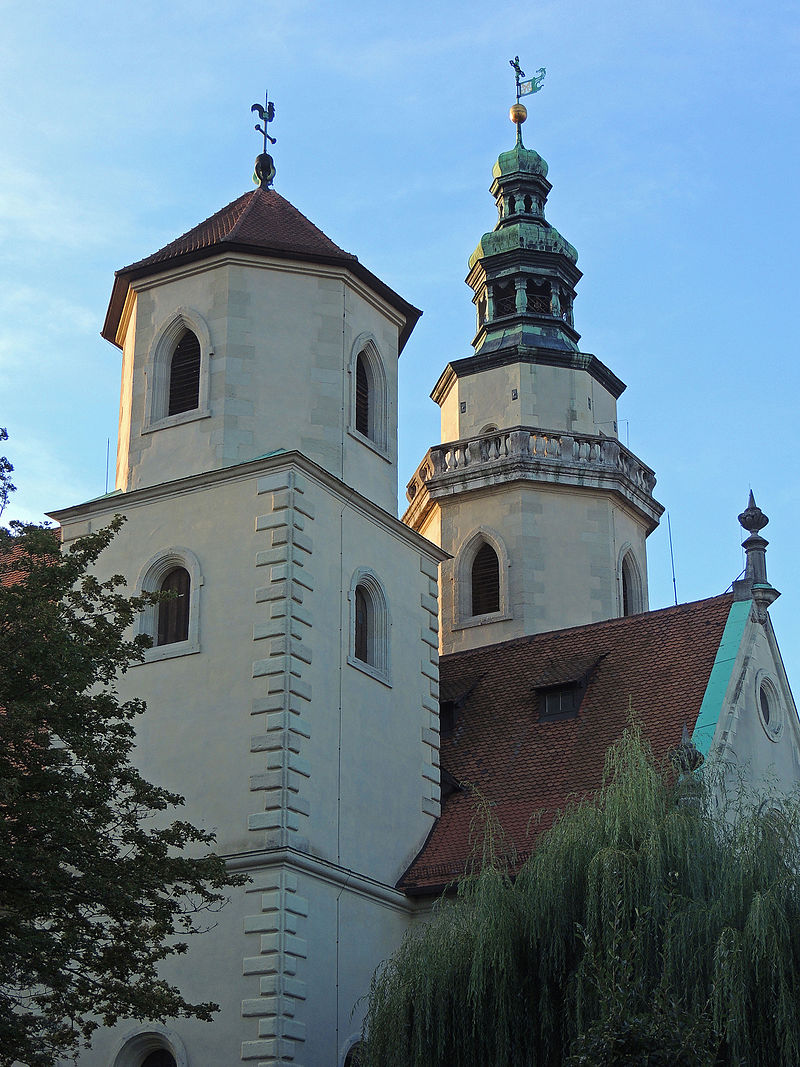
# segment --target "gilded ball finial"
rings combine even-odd
[[[517,102],[510,107],[509,114],[510,120],[518,126],[525,122],[527,115],[527,108],[521,103]]]

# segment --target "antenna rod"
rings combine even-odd
[[[674,600],[676,607],[678,603],[676,583],[675,568],[672,537],[671,530],[671,525],[669,512],[667,512],[668,528],[670,551],[672,572],[672,576],[674,592]]]
[[[109,467],[110,447],[110,436],[107,440],[106,468],[105,487],[105,492],[107,495],[108,491]]]

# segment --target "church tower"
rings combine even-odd
[[[580,352],[573,317],[574,292],[581,277],[575,248],[544,218],[550,186],[546,161],[522,142],[522,125],[528,112],[518,100],[509,114],[516,127],[516,145],[497,159],[490,188],[499,212],[495,229],[484,235],[470,258],[467,278],[478,314],[472,355],[447,364],[431,395],[441,409],[441,444],[431,447],[408,485],[405,522],[445,549],[452,558],[442,565],[440,634],[443,653],[648,610],[645,539],[656,527],[664,508],[653,498],[654,472],[618,441],[616,401],[626,386],[596,356]]]
[[[395,886],[439,816],[437,578],[442,551],[397,519],[397,359],[420,313],[270,187],[274,168],[260,156],[262,183],[152,255],[118,271],[102,334],[123,353],[116,490],[55,514],[65,544],[123,514],[127,521],[98,564],[98,576],[126,574],[130,592],[169,590],[176,596],[142,613],[135,626],[152,640],[143,660],[119,679],[119,693],[144,698],[148,710],[137,723],[136,759],[146,778],[183,795],[187,819],[216,833],[216,848],[231,868],[248,874],[210,933],[192,940],[190,955],[165,962],[164,975],[194,1001],[217,1000],[221,1008],[212,1027],[195,1020],[120,1025],[100,1032],[81,1067],[131,1067],[252,1064],[338,1065],[352,1057],[372,973],[399,943],[414,906]]]

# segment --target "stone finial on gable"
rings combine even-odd
[[[750,534],[742,544],[746,552],[746,565],[743,577],[733,583],[734,600],[745,600],[752,599],[755,603],[758,620],[764,623],[768,607],[781,594],[768,582],[766,566],[766,549],[769,542],[760,535],[760,530],[768,524],[769,520],[756,503],[751,489],[747,507],[738,517],[739,523]]]

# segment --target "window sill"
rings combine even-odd
[[[348,430],[348,434],[357,441],[364,445],[379,456],[388,463],[392,462],[387,447],[382,445],[351,427]]]
[[[513,616],[511,612],[503,611],[498,611],[462,620],[452,626],[452,630],[455,631],[507,620],[511,620]]]
[[[146,650],[144,659],[142,663],[148,663],[200,653],[199,641],[187,640],[158,646],[154,646]]]
[[[192,410],[159,419],[151,423],[142,429],[142,435],[158,431],[167,428],[211,417],[211,411],[207,409],[192,409]]]
[[[392,689],[392,684],[389,675],[385,672],[374,666],[351,655],[347,655],[347,660],[348,664],[382,684],[386,687]]]

